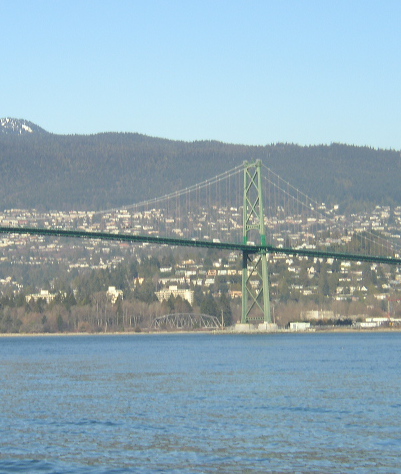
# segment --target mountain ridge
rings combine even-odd
[[[123,206],[169,193],[211,178],[244,162],[259,159],[282,178],[312,198],[322,202],[330,201],[338,203],[360,202],[401,204],[401,190],[399,184],[401,177],[401,153],[393,150],[384,150],[341,144],[303,146],[281,143],[262,146],[231,144],[208,140],[189,142],[147,136],[137,133],[104,132],[92,135],[59,135],[50,133],[30,122],[21,120],[22,124],[32,130],[19,133],[18,128],[8,133],[0,133],[0,208],[76,209],[95,210]]]

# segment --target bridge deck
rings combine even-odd
[[[297,255],[309,257],[326,258],[331,258],[352,261],[362,261],[395,265],[401,265],[401,259],[393,257],[355,254],[347,253],[340,253],[332,251],[322,251],[317,249],[289,248],[276,247],[268,245],[247,245],[239,243],[229,243],[187,239],[182,239],[139,235],[81,231],[75,230],[71,230],[40,228],[16,227],[7,227],[1,226],[0,233],[15,234],[23,234],[47,236],[54,236],[72,238],[81,238],[106,240],[139,243],[146,243],[160,245],[183,246],[189,247],[210,248],[225,250],[238,251],[246,254],[265,253],[280,253],[290,255]]]

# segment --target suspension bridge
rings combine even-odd
[[[401,264],[400,252],[396,244],[396,238],[357,220],[340,215],[334,207],[329,209],[313,200],[281,178],[261,162],[246,163],[211,179],[161,197],[117,209],[85,213],[86,226],[78,218],[73,222],[58,222],[52,226],[0,226],[0,233],[68,237],[161,245],[206,248],[240,253],[242,257],[242,324],[258,323],[271,324],[268,267],[268,255],[278,253],[312,258],[363,261],[393,265]],[[105,217],[116,224],[103,231],[102,226]]]

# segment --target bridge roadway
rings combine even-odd
[[[288,248],[276,247],[269,245],[250,245],[238,243],[229,243],[187,239],[183,239],[137,235],[96,232],[90,232],[74,230],[53,229],[45,228],[11,227],[0,226],[0,233],[15,234],[24,234],[46,236],[54,236],[72,238],[81,238],[138,243],[146,243],[160,245],[183,246],[189,247],[208,248],[233,251],[239,251],[246,255],[260,253],[278,253],[290,255],[296,255],[316,258],[331,258],[350,261],[363,261],[375,263],[382,263],[394,265],[401,265],[401,258],[344,253],[340,253],[332,251],[323,251],[315,249],[293,248]]]

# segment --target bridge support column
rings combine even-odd
[[[266,245],[266,238],[264,220],[261,169],[261,161],[259,160],[254,163],[244,162],[244,193],[243,216],[243,234],[244,244],[249,245],[249,251],[244,251],[242,258],[242,311],[241,324],[265,323],[268,325],[272,323],[270,309],[267,256],[266,253],[258,253],[252,251],[252,242]]]

